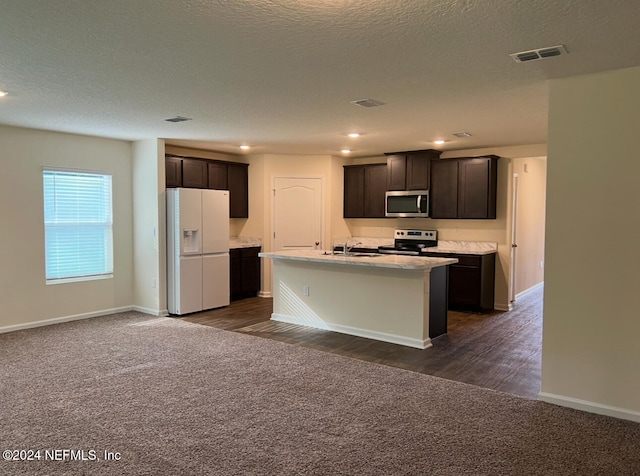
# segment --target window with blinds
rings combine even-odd
[[[83,171],[48,169],[43,169],[44,215],[45,237],[46,277],[47,284],[96,279],[109,278],[113,276],[112,195],[112,174]]]

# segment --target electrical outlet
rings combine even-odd
[[[541,259],[540,264],[540,269],[544,269],[544,263]]]
[[[310,294],[310,290],[308,285],[304,285],[306,286],[303,286],[303,295],[305,296],[309,296]]]
[[[157,280],[156,278],[152,278],[152,280],[151,284],[152,288],[156,288],[157,286]]]

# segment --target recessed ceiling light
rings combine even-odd
[[[8,92],[6,91],[0,90],[0,97],[3,97],[8,95]]]
[[[352,132],[348,134],[349,137],[353,138],[357,138],[361,135],[360,134],[356,132]]]
[[[445,143],[445,140],[444,140],[438,139],[440,140],[434,140],[433,143],[437,145],[441,145]]]
[[[250,149],[250,146],[248,145],[242,144],[244,145],[240,145],[240,147],[241,149],[246,150]]]
[[[344,154],[347,154],[351,152],[351,150],[349,149],[343,149],[340,151]]]

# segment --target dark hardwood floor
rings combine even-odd
[[[423,350],[327,331],[273,321],[269,321],[272,310],[272,299],[256,297],[233,302],[227,307],[190,315],[182,318],[186,321],[314,349],[480,386],[533,399],[537,398],[540,387],[541,363],[542,301],[541,288],[516,301],[514,310],[509,312],[496,311],[486,314],[473,314],[449,311],[448,333],[433,340],[433,347]]]

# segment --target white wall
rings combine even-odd
[[[546,157],[541,158],[525,158],[513,159],[513,172],[518,175],[516,234],[516,241],[518,246],[516,250],[515,277],[515,296],[535,287],[543,282],[545,218],[546,190]]]
[[[640,420],[640,313],[637,305],[640,288],[640,212],[638,135],[640,126],[640,67],[550,81],[550,96],[546,247],[542,380],[542,399]],[[587,235],[594,229],[601,233],[597,238]]]
[[[0,316],[0,330],[16,329],[34,322],[107,313],[131,305],[133,284],[132,214],[131,147],[129,142],[19,128],[0,126],[0,175],[2,182],[0,189],[0,301],[2,305]],[[44,166],[67,167],[108,171],[113,173],[113,199],[114,277],[110,279],[51,285],[45,285],[44,232],[42,186],[42,170]]]
[[[164,141],[155,139],[150,140],[134,142],[132,148],[133,211],[134,215],[133,234],[134,260],[134,292],[133,303],[136,309],[150,314],[167,315],[166,278],[166,209],[165,186],[165,164]]]

